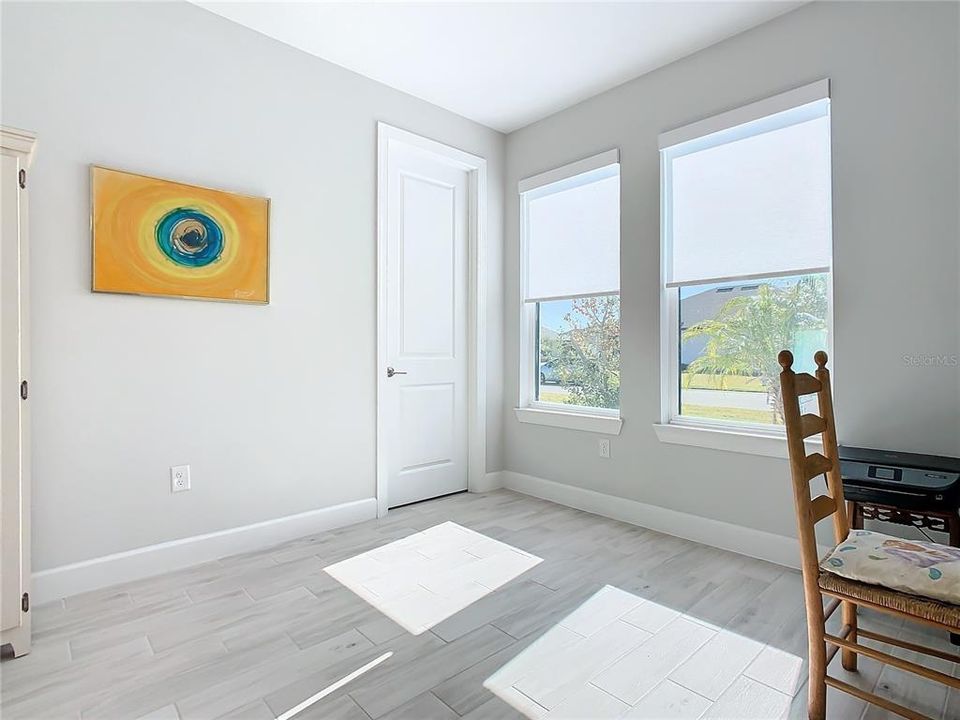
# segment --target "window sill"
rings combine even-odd
[[[730,429],[671,423],[654,423],[654,429],[660,442],[700,447],[723,451],[788,459],[788,452],[785,436],[778,434],[767,434],[735,429]],[[820,441],[808,440],[811,445],[820,446]]]
[[[528,423],[612,435],[619,435],[622,427],[622,419],[617,416],[565,411],[558,411],[535,408],[515,408],[516,417],[522,423]]]

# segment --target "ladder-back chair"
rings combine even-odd
[[[850,528],[841,479],[827,353],[820,351],[814,357],[817,367],[815,374],[793,372],[793,355],[785,350],[779,353],[781,391],[799,537],[809,642],[809,696],[808,715],[811,720],[824,720],[826,716],[826,691],[828,685],[911,720],[931,720],[922,714],[827,674],[827,667],[839,650],[843,669],[856,671],[858,654],[954,688],[960,688],[960,679],[859,643],[861,637],[954,662],[960,662],[960,656],[857,628],[857,607],[862,606],[954,633],[960,631],[960,605],[843,577],[821,568],[815,526],[820,521],[831,517],[837,549],[848,540]],[[801,413],[800,397],[814,394],[818,396],[819,414]],[[836,636],[826,632],[825,622],[840,607],[842,626]],[[822,475],[826,475],[827,493],[811,499],[810,482]],[[804,439],[821,435],[823,451],[807,454]],[[928,547],[955,550],[930,543]],[[831,601],[824,607],[824,595]]]

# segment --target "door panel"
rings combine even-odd
[[[453,357],[455,350],[456,270],[455,266],[456,214],[456,187],[400,173],[401,190],[402,226],[400,240],[401,271],[400,276],[400,357],[424,356]]]
[[[422,468],[455,462],[457,449],[454,440],[456,390],[454,383],[440,383],[431,385],[408,385],[400,389],[400,422],[397,430],[399,438],[398,454],[398,471],[402,473]],[[422,428],[434,428],[430,433],[423,432]]]
[[[5,630],[18,627],[22,620],[19,600],[23,591],[21,567],[22,560],[21,497],[21,400],[19,395],[20,375],[20,253],[19,240],[20,232],[18,178],[20,163],[15,156],[2,154],[2,165],[0,201],[2,205],[2,229],[0,233],[0,299],[2,303],[2,347],[0,355],[0,467],[2,486],[0,505],[0,537],[2,576],[0,591],[0,629]]]
[[[467,489],[467,271],[469,207],[468,203],[469,173],[442,156],[393,140],[387,153],[386,254],[386,306],[385,331],[387,364],[399,371],[382,385],[380,413],[384,420],[379,442],[384,443],[389,506],[395,506]]]

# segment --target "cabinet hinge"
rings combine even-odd
[[[22,168],[19,171],[19,186],[22,190],[26,188],[26,170]]]
[[[30,602],[29,593],[23,593],[22,598],[21,606],[24,613],[28,612],[30,608]]]
[[[20,385],[20,395],[23,401],[28,398],[29,389],[27,380],[23,380]]]

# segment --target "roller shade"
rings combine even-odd
[[[524,301],[537,302],[560,298],[614,294],[619,292],[620,216],[619,207],[620,197],[619,164],[616,162],[521,192],[525,245],[525,268]]]
[[[783,275],[796,275],[829,270],[832,251],[829,99],[823,99],[666,148],[663,152],[664,172],[664,219],[667,224],[665,276],[668,287]]]

